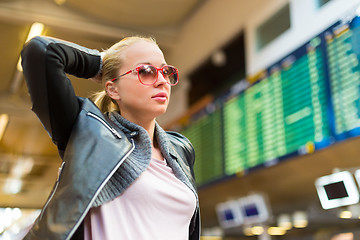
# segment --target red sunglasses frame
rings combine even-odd
[[[158,72],[161,71],[161,73],[164,77],[163,70],[166,67],[170,67],[176,70],[176,73],[179,77],[178,69],[173,66],[169,65],[164,65],[164,66],[160,68],[156,68],[156,67],[152,65],[149,65],[145,64],[147,65],[142,65],[132,70],[130,70],[119,76],[110,80],[113,82],[119,79],[119,78],[134,72],[137,72],[138,78],[141,84],[146,85],[152,85],[156,83],[158,79]],[[156,80],[151,84],[146,84],[142,82],[140,76],[139,71],[142,66],[150,66],[154,67],[157,71],[156,76]],[[176,83],[174,84],[172,84],[167,81],[166,81],[168,84],[173,86],[178,84],[179,80],[179,78],[178,78]]]

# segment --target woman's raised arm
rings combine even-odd
[[[90,78],[96,76],[101,70],[101,57],[99,51],[88,49],[72,43],[48,37],[37,37],[30,40],[25,46],[21,54],[24,73],[33,106],[32,109],[39,118],[59,150],[64,150],[71,132],[72,127],[77,116],[80,110],[80,102],[74,91],[71,83],[65,74],[70,74],[82,78]]]

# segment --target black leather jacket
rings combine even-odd
[[[61,171],[52,192],[41,213],[24,239],[49,239],[53,240],[62,239],[83,239],[82,232],[82,222],[99,193],[106,183],[134,148],[134,141],[127,136],[88,99],[77,97],[74,92],[66,73],[72,74],[85,79],[96,75],[101,65],[100,53],[96,50],[92,50],[67,42],[56,39],[44,37],[36,37],[27,43],[22,52],[23,65],[24,73],[33,105],[33,109],[56,145],[63,160]],[[194,157],[194,151],[189,141],[181,135],[173,132],[166,132],[171,144],[169,147],[171,156],[177,161],[195,189],[195,183],[193,171]],[[200,220],[199,203],[193,216],[190,232],[189,239],[194,240],[200,239]],[[100,157],[107,162],[99,161]]]

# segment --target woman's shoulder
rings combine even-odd
[[[170,141],[176,142],[186,145],[191,145],[191,143],[188,138],[187,138],[183,135],[177,132],[173,131],[166,131],[167,134],[170,139]]]
[[[167,135],[170,140],[170,142],[174,145],[183,149],[187,151],[186,152],[191,154],[192,155],[194,154],[194,150],[193,146],[187,137],[177,132],[173,131],[166,131]]]

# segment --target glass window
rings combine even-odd
[[[277,12],[258,27],[256,31],[257,50],[259,50],[275,39],[283,33],[290,28],[290,9],[289,4],[287,4]]]

